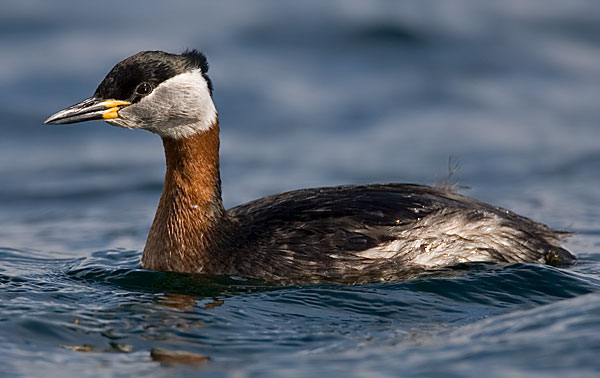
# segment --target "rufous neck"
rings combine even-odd
[[[219,129],[217,121],[208,129],[184,138],[163,138],[166,161],[166,171],[164,187],[154,221],[149,233],[142,260],[143,266],[148,269],[187,272],[201,272],[209,262],[208,252],[219,243],[226,216],[221,197],[221,186],[219,170]]]
[[[185,193],[187,198],[199,201],[198,205],[209,203],[222,206],[221,195],[221,185],[219,167],[219,130],[218,121],[206,131],[202,131],[185,138],[163,138],[163,143],[166,161],[165,189],[169,187],[178,190],[177,194]]]

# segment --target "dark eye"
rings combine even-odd
[[[151,84],[147,82],[142,82],[144,83],[139,84],[136,89],[136,93],[140,95],[145,95],[149,94],[152,90],[152,86]]]

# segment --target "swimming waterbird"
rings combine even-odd
[[[156,51],[140,52],[119,62],[107,75],[90,98],[58,112],[47,119],[45,124],[65,124],[101,119],[112,125],[130,129],[145,129],[162,137],[166,159],[166,172],[163,191],[143,252],[142,263],[144,268],[155,270],[241,276],[273,281],[294,282],[315,282],[322,281],[357,282],[398,279],[424,269],[433,269],[471,262],[515,263],[522,262],[561,264],[574,260],[574,256],[560,246],[565,234],[507,210],[463,196],[448,188],[406,184],[381,184],[303,189],[270,196],[226,210],[222,204],[219,165],[219,119],[212,97],[213,86],[208,74],[207,58],[201,53],[192,49],[179,55]]]

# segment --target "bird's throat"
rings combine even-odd
[[[163,138],[167,166],[163,190],[155,217],[148,236],[142,259],[142,264],[146,269],[185,272],[205,272],[211,263],[207,252],[219,242],[226,216],[221,197],[219,166],[219,133],[218,120],[208,130],[199,132],[186,138]]]

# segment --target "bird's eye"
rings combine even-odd
[[[152,86],[151,84],[147,82],[142,82],[144,83],[139,84],[136,89],[136,93],[140,95],[145,95],[149,94],[152,90]]]

